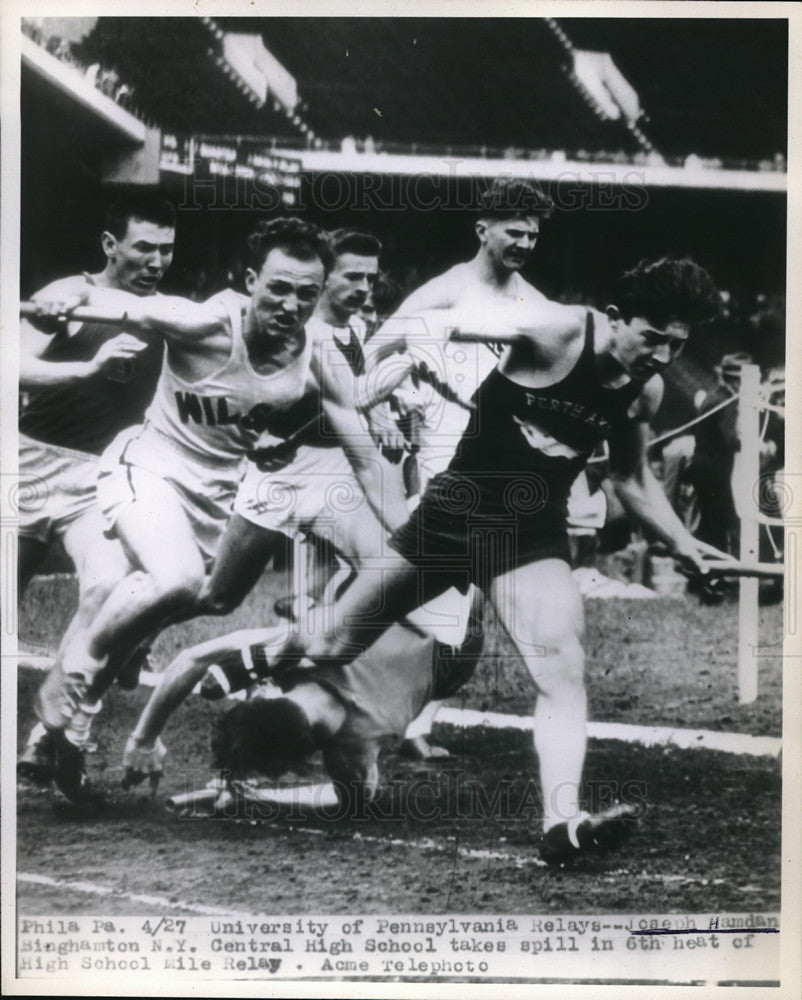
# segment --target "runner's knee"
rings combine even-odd
[[[92,613],[96,612],[118,584],[125,578],[126,573],[117,571],[116,567],[108,567],[101,570],[97,570],[87,575],[79,575],[79,587],[80,593],[79,597],[81,608]]]
[[[145,574],[140,572],[128,572],[115,565],[95,565],[90,568],[83,566],[78,570],[79,596],[78,614],[83,621],[91,621],[117,587],[125,581],[135,587],[140,586],[140,578],[145,578]]]
[[[145,574],[136,574],[150,580],[154,590],[154,599],[182,605],[187,604],[194,604],[197,600],[204,584],[204,576],[201,564],[196,567],[185,567],[179,566],[167,567],[155,573]]]
[[[577,631],[570,629],[560,629],[546,627],[541,629],[532,644],[533,654],[525,657],[531,674],[542,691],[547,693],[556,688],[565,686],[584,687],[584,653]]]
[[[220,590],[214,587],[211,581],[207,579],[202,586],[198,598],[198,604],[200,613],[207,615],[224,616],[230,614],[241,605],[244,595],[224,590]]]

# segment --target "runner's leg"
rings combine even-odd
[[[211,574],[204,585],[200,597],[199,614],[227,615],[238,607],[259,579],[270,559],[283,550],[287,539],[282,533],[261,527],[234,512],[222,537]]]
[[[115,530],[132,565],[138,567],[116,585],[88,626],[79,630],[61,654],[63,673],[81,675],[90,682],[111,652],[121,658],[157,630],[170,615],[191,607],[197,597],[204,579],[203,561],[190,524],[178,497],[171,487],[160,478],[140,469],[133,469],[137,487],[136,499],[120,510],[115,525]]]
[[[313,660],[329,657],[352,659],[375,641],[392,624],[426,601],[446,590],[450,582],[445,579],[427,579],[402,556],[390,550],[383,559],[381,568],[361,569],[353,582],[333,605],[323,607],[324,621],[328,624],[325,633],[307,637],[304,652]]]
[[[544,830],[561,821],[579,815],[579,790],[586,749],[587,702],[584,681],[584,656],[580,641],[583,628],[583,609],[580,595],[568,564],[559,559],[544,559],[521,567],[496,578],[491,585],[490,596],[500,620],[507,630],[538,688],[538,695],[534,715],[534,743],[538,755],[544,814]]]

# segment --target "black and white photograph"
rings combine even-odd
[[[799,120],[800,10],[796,4],[645,3],[268,5],[176,2],[67,9],[37,3],[3,12],[2,383],[3,991],[6,995],[179,996],[497,996],[518,986],[539,997],[570,987],[598,994],[797,996],[800,984],[800,670],[798,569],[802,505],[799,429]]]

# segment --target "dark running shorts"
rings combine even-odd
[[[434,478],[410,519],[390,536],[389,543],[392,548],[420,570],[434,591],[445,585],[458,587],[464,593],[471,582],[484,591],[494,578],[524,565],[545,559],[560,559],[570,565],[570,553],[565,516],[561,508],[542,509],[533,513],[523,512],[510,514],[509,509],[497,511],[488,504],[472,503],[466,511],[465,498],[474,499],[476,485],[448,472]]]

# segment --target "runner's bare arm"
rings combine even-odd
[[[479,311],[474,305],[469,309],[459,308],[451,311],[447,319],[449,339],[457,341],[473,341],[510,344],[528,340],[539,346],[579,335],[584,331],[588,310],[583,306],[565,305],[545,299],[506,306],[490,303],[486,309]]]
[[[91,315],[92,321],[128,330],[139,330],[155,332],[176,343],[192,343],[226,332],[229,324],[228,312],[224,304],[216,298],[200,304],[181,297],[156,295],[141,297],[122,290],[100,287],[85,283],[81,292],[82,302],[74,304],[68,315],[79,321],[83,314]]]
[[[455,283],[453,275],[449,272],[431,280],[410,294],[396,310],[369,339],[364,347],[367,367],[373,367],[389,355],[405,351],[411,338],[417,340],[427,333],[425,326],[425,315],[433,311],[441,311],[454,307],[457,301],[458,287]]]
[[[386,460],[382,458],[354,404],[355,384],[357,380],[342,366],[333,367],[321,363],[320,354],[313,355],[313,369],[319,384],[324,412],[337,436],[371,509],[379,521],[389,532],[407,521],[408,511],[405,498],[397,484],[397,477],[384,473]]]
[[[549,353],[564,349],[570,339],[581,336],[585,328],[587,309],[543,300],[524,308],[516,306],[490,308],[483,315],[475,308],[434,309],[397,321],[403,324],[405,351],[384,356],[358,380],[357,407],[367,409],[388,398],[413,370],[427,369],[445,378],[448,363],[443,349],[447,341],[475,341],[493,344],[516,344],[528,341],[540,351],[545,348]],[[381,355],[374,353],[373,360]]]
[[[80,328],[80,324],[69,324],[65,330],[46,332],[24,318],[20,321],[20,389],[25,390],[75,383],[101,371],[114,360],[130,358],[146,347],[144,342],[127,333],[120,334],[112,338],[100,347],[92,359],[84,361],[54,361],[43,357],[56,336],[67,337]],[[68,307],[83,304],[85,299],[80,290],[87,285],[82,275],[53,282],[32,297],[34,302],[57,302]]]
[[[163,672],[131,735],[131,739],[137,748],[150,748],[162,732],[171,714],[189,696],[196,684],[200,682],[211,665],[222,656],[259,643],[271,643],[275,641],[276,630],[275,626],[268,628],[243,630],[222,636],[182,651]]]
[[[662,379],[655,375],[646,385],[630,412],[632,417],[610,440],[610,454],[609,465],[611,481],[627,512],[652,531],[671,548],[675,555],[688,566],[700,572],[706,572],[702,556],[697,544],[674,511],[663,489],[649,467],[647,453],[649,434],[649,423],[658,409],[663,393]]]

